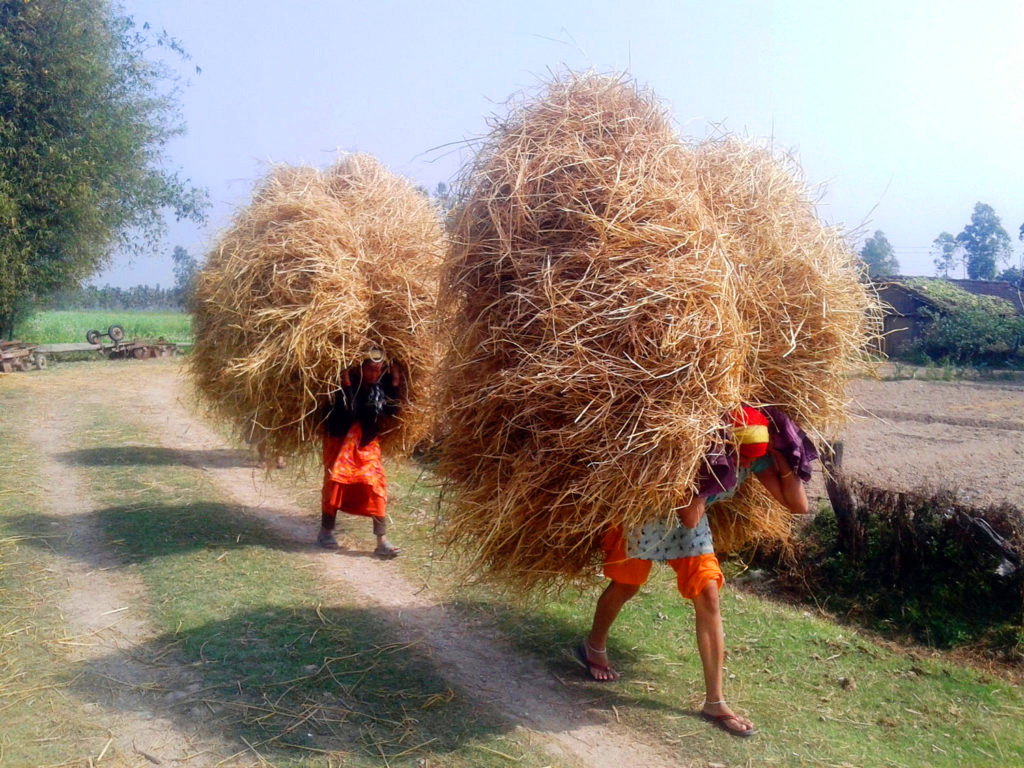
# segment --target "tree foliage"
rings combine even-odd
[[[957,243],[964,249],[968,278],[990,280],[996,277],[998,261],[1008,259],[1011,252],[1011,240],[992,207],[979,201],[975,206],[969,223],[957,236]]]
[[[176,246],[173,251],[172,258],[174,264],[175,290],[183,299],[183,304],[187,306],[193,291],[195,279],[199,271],[199,263],[183,246]]]
[[[39,298],[59,288],[74,285],[104,265],[116,248],[136,253],[157,243],[165,232],[164,212],[171,209],[178,218],[203,222],[207,196],[176,173],[161,169],[164,146],[184,129],[177,110],[178,80],[167,66],[146,56],[156,46],[184,55],[180,45],[165,34],[152,35],[145,26],[141,29],[108,0],[0,0],[0,333],[12,329],[15,315]]]
[[[921,310],[932,317],[933,321],[926,330],[921,341],[922,351],[933,360],[946,359],[958,364],[1003,366],[1021,364],[1021,345],[1024,340],[1024,318],[1009,313],[1005,314],[994,313],[982,307],[965,307],[946,313],[932,313],[927,310]]]
[[[873,278],[899,274],[899,265],[892,247],[882,230],[876,230],[874,234],[868,238],[860,252],[860,258],[867,267],[869,276]]]
[[[948,232],[942,232],[933,242],[932,252],[934,256],[933,262],[936,269],[936,274],[948,278],[956,265],[958,246],[955,236]]]
[[[141,285],[124,288],[107,285],[101,287],[93,285],[73,286],[50,293],[36,305],[36,310],[166,310],[183,311],[187,306],[187,297],[177,288],[163,288],[159,284],[155,286]]]

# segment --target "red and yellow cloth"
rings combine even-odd
[[[325,471],[322,493],[322,513],[333,516],[339,510],[349,514],[384,518],[387,498],[385,477],[380,444],[376,438],[361,447],[362,431],[361,426],[357,420],[350,427],[344,438],[338,438],[325,433],[323,441],[323,460]]]

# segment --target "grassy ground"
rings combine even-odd
[[[624,678],[617,685],[581,684],[592,706],[611,710],[616,717],[677,747],[681,754],[733,765],[956,766],[1003,766],[1024,764],[1024,689],[924,649],[901,649],[807,611],[727,587],[723,595],[728,655],[726,695],[735,707],[752,717],[761,732],[746,742],[711,729],[693,715],[702,702],[701,670],[693,636],[693,611],[676,593],[671,569],[658,567],[646,589],[624,609],[610,639],[610,652]],[[570,658],[569,651],[587,630],[601,583],[583,594],[571,593],[525,605],[487,587],[457,588],[450,564],[436,561],[427,521],[437,497],[429,476],[410,464],[392,468],[394,539],[408,548],[403,564],[411,576],[425,580],[436,590],[450,593],[463,611],[495,621],[519,646],[568,681],[582,679],[582,671]]]
[[[166,449],[154,449],[152,439],[119,412],[79,403],[75,411],[76,448],[63,459],[84,475],[90,495],[99,508],[92,519],[125,571],[139,576],[147,588],[151,620],[159,635],[141,647],[112,652],[110,657],[50,675],[56,701],[71,704],[62,713],[65,729],[88,728],[73,705],[93,700],[98,669],[122,658],[176,664],[200,679],[180,692],[150,686],[149,706],[155,714],[219,740],[240,752],[243,761],[275,765],[416,766],[549,766],[553,760],[489,710],[480,707],[445,680],[423,648],[397,642],[384,616],[344,599],[297,562],[296,552],[242,511],[225,503],[200,470],[165,461]],[[38,508],[26,510],[16,489],[18,503],[2,508],[8,527],[5,540],[17,539],[23,556],[7,564],[8,583],[17,600],[35,550],[46,550],[36,533],[56,522]],[[39,765],[53,761],[62,745],[33,743],[35,731],[27,726],[7,736],[9,754],[16,745],[19,757],[11,765]],[[4,648],[4,663],[14,671],[48,663],[29,636],[12,633]],[[15,417],[27,415],[40,377],[25,378],[7,392],[4,405]],[[9,695],[0,699],[16,722],[32,723],[39,702]],[[20,621],[8,619],[4,627],[17,630]],[[4,610],[19,613],[16,602]]]
[[[18,430],[5,430],[0,458],[0,599],[0,765],[35,766],[60,763],[68,754],[98,756],[107,737],[101,723],[65,693],[70,681],[62,661],[67,635],[55,598],[64,586],[57,559],[50,554],[45,543],[54,535],[44,515],[43,492],[48,480],[34,470],[34,451]],[[26,401],[20,392],[4,388],[0,390],[0,414],[22,416]]]
[[[124,328],[126,339],[163,337],[170,341],[191,341],[191,318],[187,313],[165,311],[160,312],[111,310],[107,311],[50,311],[37,313],[15,327],[15,338],[32,343],[62,343],[85,342],[86,332],[94,328],[104,334],[110,325],[119,324]]]
[[[177,723],[194,723],[240,752],[252,744],[270,764],[282,766],[327,765],[325,751],[350,766],[545,766],[554,762],[499,717],[448,683],[423,648],[395,645],[392,628],[377,612],[347,600],[300,565],[304,556],[225,501],[202,472],[163,460],[152,436],[122,413],[90,405],[85,371],[43,371],[0,382],[0,407],[15,420],[26,416],[50,379],[75,402],[75,450],[65,458],[83,476],[98,508],[93,520],[127,572],[138,574],[146,586],[157,638],[125,653],[133,658],[174,660],[200,679],[180,700],[168,701],[166,691],[153,691],[152,709]],[[407,575],[449,598],[463,615],[489,621],[516,644],[530,663],[548,667],[585,709],[598,708],[688,757],[726,765],[1005,766],[1024,764],[1024,689],[931,652],[901,649],[812,613],[729,588],[723,597],[729,655],[726,695],[761,731],[743,742],[711,728],[693,715],[701,702],[700,667],[694,643],[692,610],[678,598],[668,569],[657,568],[651,584],[624,609],[609,645],[624,680],[612,686],[585,682],[569,651],[586,630],[599,588],[524,604],[484,587],[458,588],[452,562],[438,559],[431,533],[437,494],[428,474],[410,462],[390,467],[394,540],[407,549],[398,562]],[[0,589],[0,731],[11,766],[56,763],[60,746],[46,741],[55,722],[70,739],[87,738],[93,756],[104,744],[94,735],[96,714],[80,706],[93,695],[89,666],[61,671],[45,638],[59,631],[60,618],[50,607],[60,579],[47,572],[45,535],[50,525],[36,490],[48,479],[33,477],[26,444],[15,435],[2,453],[8,471],[0,495]],[[306,480],[305,504],[315,511],[320,480],[314,471]],[[341,524],[370,543],[368,525],[358,519]]]

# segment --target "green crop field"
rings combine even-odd
[[[57,343],[86,342],[86,332],[92,329],[105,333],[110,325],[119,324],[125,329],[125,338],[164,338],[170,341],[191,341],[191,317],[188,313],[168,311],[107,310],[82,310],[78,311],[48,311],[35,314],[15,327],[15,337],[24,341],[34,343]]]

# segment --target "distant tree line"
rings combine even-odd
[[[185,248],[179,246],[174,249],[172,256],[174,263],[175,285],[164,289],[158,284],[154,287],[147,285],[138,285],[127,288],[113,287],[108,284],[102,287],[90,285],[66,287],[50,293],[36,304],[39,309],[56,310],[169,310],[184,311],[188,307],[196,275],[199,269],[198,261],[191,256]]]
[[[127,288],[115,287],[108,284],[101,287],[89,285],[64,289],[52,294],[37,305],[39,309],[48,310],[166,310],[183,311],[187,301],[178,288],[162,288],[158,283],[155,287],[147,285],[138,285]]]
[[[1012,265],[1013,251],[1012,240],[992,206],[977,202],[968,223],[957,236],[947,232],[940,233],[932,243],[933,262],[938,276],[951,277],[958,267],[963,269],[963,274],[970,279],[999,280],[1020,284],[1022,277],[1022,264]],[[880,229],[865,241],[860,251],[860,258],[872,278],[899,274],[900,268],[892,246]],[[1022,224],[1017,238],[1024,242],[1024,224]]]

